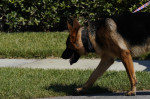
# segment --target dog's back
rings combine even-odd
[[[150,13],[128,13],[117,17],[115,17],[112,19],[116,22],[117,26],[118,33],[121,34],[122,37],[129,42],[129,44],[133,46],[134,45],[140,45],[146,42],[144,41],[147,40],[150,36]]]
[[[138,56],[145,53],[150,50],[150,13],[125,13],[125,14],[113,16],[110,16],[106,18],[102,18],[99,20],[94,22],[90,22],[89,26],[90,28],[90,33],[91,35],[95,34],[93,33],[98,34],[98,32],[96,33],[97,29],[98,31],[102,26],[107,27],[106,24],[113,25],[113,23],[111,23],[109,24],[107,20],[108,18],[112,19],[115,23],[116,27],[116,30],[114,32],[121,36],[121,38],[118,36],[117,40],[119,38],[124,40],[126,43],[131,52],[132,56]],[[101,43],[103,42],[99,42],[99,44]],[[95,36],[97,37],[99,36]],[[98,39],[100,38],[96,38]]]

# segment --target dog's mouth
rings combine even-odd
[[[64,59],[71,59],[69,61],[71,66],[74,62],[75,63],[79,60],[80,56],[77,52],[68,48],[66,48],[66,49],[63,53],[61,57]]]
[[[72,65],[72,64],[77,62],[79,60],[80,56],[77,52],[73,52],[73,55],[72,53],[69,63],[70,61],[70,65]]]

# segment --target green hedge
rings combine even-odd
[[[76,17],[83,16],[83,18],[88,19],[95,19],[99,17],[107,15],[111,15],[123,13],[123,12],[128,11],[132,12],[140,6],[149,1],[150,0],[1,0],[0,3],[0,28],[1,30],[12,31],[60,31],[66,29],[66,22],[67,18],[72,17]],[[142,10],[142,11],[146,12],[144,11],[150,12],[150,6],[149,6]]]

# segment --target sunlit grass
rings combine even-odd
[[[64,96],[72,95],[76,95],[74,89],[81,86],[85,83],[92,72],[92,70],[53,70],[35,69],[31,69],[11,68],[0,68],[0,95],[1,99],[12,99],[16,98],[23,99],[36,98],[45,97]],[[90,88],[87,92],[87,94],[94,94],[106,92],[127,91],[130,90],[130,84],[126,72],[120,71],[121,72],[110,71],[105,73],[102,77],[98,79],[94,86]],[[150,72],[136,72],[138,82],[137,86],[137,90],[149,90],[150,88],[150,83],[149,85],[150,79]]]
[[[27,32],[25,33],[0,33],[0,57],[5,58],[38,58],[55,57],[60,57],[60,56],[65,48],[65,44],[67,37],[68,33],[60,32],[62,33],[56,32],[51,32],[53,33],[48,32],[47,34],[47,32],[41,33],[43,32],[38,33],[32,32],[27,33]]]

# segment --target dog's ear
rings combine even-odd
[[[67,20],[67,24],[69,32],[70,34],[73,30],[73,27],[70,25],[68,21]]]
[[[81,26],[76,17],[73,22],[73,28],[76,30],[78,30]]]

